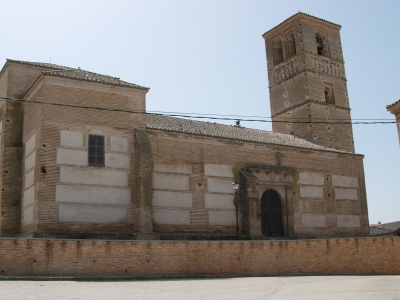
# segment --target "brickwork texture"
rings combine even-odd
[[[120,275],[255,275],[300,274],[344,274],[348,275],[373,274],[400,275],[400,237],[378,237],[376,238],[360,238],[280,241],[197,241],[183,242],[161,241],[121,241],[20,239],[0,238],[0,276],[5,275]]]

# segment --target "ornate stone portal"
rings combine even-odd
[[[293,168],[276,165],[275,166],[261,165],[249,165],[244,167],[239,171],[241,184],[240,189],[240,209],[242,218],[241,221],[241,234],[252,239],[262,239],[270,237],[275,239],[279,237],[275,234],[268,235],[263,228],[262,224],[265,223],[265,212],[262,208],[262,201],[272,201],[266,196],[266,192],[272,190],[279,196],[281,204],[281,219],[276,212],[273,215],[278,219],[274,220],[270,220],[271,224],[276,224],[276,222],[281,222],[282,230],[281,238],[290,238],[295,237],[294,230],[294,213],[292,201],[293,189],[293,183],[297,172]]]

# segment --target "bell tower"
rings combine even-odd
[[[324,146],[354,153],[354,146],[348,95],[340,35],[341,26],[303,13],[299,12],[267,32],[263,36],[266,46],[271,112],[273,123],[273,131],[295,135],[308,141]]]

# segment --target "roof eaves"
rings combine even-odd
[[[43,78],[43,74],[41,73],[34,81],[25,92],[22,96],[21,98],[24,99],[28,96],[31,91],[39,82]]]
[[[386,106],[387,111],[388,110],[395,105],[399,103],[400,103],[400,100],[399,100],[397,101],[396,101]]]
[[[146,121],[146,126],[148,129],[152,129],[166,131],[181,133],[188,134],[192,134],[202,136],[216,137],[229,139],[265,144],[269,145],[273,145],[292,148],[312,150],[322,151],[334,153],[350,155],[355,156],[364,156],[364,155],[331,148],[324,147],[319,145],[307,142],[316,146],[317,148],[302,146],[283,144],[271,142],[259,141],[248,139],[243,139],[239,137],[234,137],[224,136],[220,134],[213,134],[201,132],[202,133],[190,131],[177,130],[173,128],[162,128],[159,126],[152,126],[148,124],[148,121]],[[260,130],[248,128],[248,129],[255,130],[262,132],[265,132],[262,130]],[[228,126],[230,125],[219,124],[215,125]],[[160,116],[163,117],[170,118],[172,117]],[[200,122],[202,121],[198,121],[190,120],[196,122]],[[272,132],[272,133],[281,134],[281,133]],[[149,116],[154,114],[146,114]],[[180,117],[175,119],[181,119]],[[207,123],[209,122],[201,122],[203,123]],[[181,120],[186,120],[185,118]],[[301,140],[301,138],[297,138]],[[269,131],[264,131],[267,132]]]
[[[286,22],[297,17],[299,17],[302,15],[308,17],[313,18],[320,21],[326,22],[332,25],[337,26],[340,28],[341,28],[341,25],[328,21],[324,19],[313,16],[299,11],[299,12],[291,16],[283,21],[266,32],[261,36],[265,37],[264,36],[272,31]]]
[[[171,129],[153,127],[145,126],[149,129],[159,130],[164,131],[168,131],[186,134],[190,134],[202,136],[214,137],[227,139],[232,140],[244,141],[249,142],[263,144],[276,146],[292,148],[315,151],[322,151],[334,153],[345,154],[363,156],[362,154],[357,154],[340,150],[328,148],[324,149],[325,148],[316,149],[309,147],[304,147],[292,145],[287,145],[276,143],[270,142],[266,142],[247,140],[242,139],[238,138],[221,136],[204,133],[188,132]]]
[[[0,72],[0,78],[2,76],[9,64],[7,60],[6,62],[3,66]]]
[[[74,69],[69,67],[53,64],[49,63],[33,62],[23,61],[19,60],[7,59],[7,62],[9,62],[27,65],[32,66],[34,66],[42,68],[46,68],[56,70],[63,70]]]

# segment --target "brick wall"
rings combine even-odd
[[[398,132],[399,143],[400,141],[400,100],[391,105],[386,106],[387,110],[391,112],[391,113],[395,115],[397,128]]]
[[[351,124],[309,124],[304,122],[331,122],[338,119],[351,121],[345,71],[340,38],[340,26],[312,17],[298,13],[263,35],[266,47],[270,96],[271,113],[275,121],[290,121],[294,123],[273,123],[273,130],[277,132],[290,133],[317,144],[350,152],[354,152],[353,134]],[[293,33],[297,49],[295,53],[288,51],[288,46]],[[316,35],[321,36],[324,47],[323,53],[319,54],[317,47]],[[329,100],[325,98],[325,89],[329,90]],[[277,59],[281,50],[283,54],[283,59]],[[310,105],[310,101],[321,105]]]
[[[397,114],[396,117],[397,129],[398,131],[399,141],[400,143],[400,114]]]
[[[36,164],[34,168],[34,181],[35,193],[33,203],[33,222],[22,222],[21,233],[24,237],[90,238],[111,238],[132,239],[139,230],[151,231],[151,220],[149,229],[144,229],[145,225],[137,221],[143,212],[143,203],[136,199],[136,164],[135,130],[145,131],[145,115],[45,105],[29,104],[24,105],[24,125],[23,140],[25,144],[36,133]],[[96,107],[125,109],[141,111],[145,110],[145,97],[146,91],[124,87],[45,76],[36,83],[25,97],[29,100]],[[111,154],[114,158],[129,157],[129,161],[123,166],[110,163],[103,167],[96,167],[74,160],[71,152],[87,158],[88,134],[104,135],[106,157]],[[77,172],[96,172],[104,175],[106,171],[126,175],[128,181],[111,183],[105,182],[95,184],[86,182],[73,183],[60,180],[61,169]],[[64,199],[69,194],[64,190],[84,190],[80,184],[85,184],[86,189],[93,187],[112,193],[125,193],[123,203],[111,203],[117,196],[107,198],[108,203],[92,200],[78,201],[72,198]],[[114,212],[120,215],[111,220],[97,220],[83,220],[79,216],[75,218],[73,214],[78,214],[80,209],[88,209],[109,216]],[[61,133],[80,135],[82,141],[79,146],[61,143]],[[112,150],[111,137],[126,141],[126,150]],[[57,199],[56,192],[57,188],[63,189],[64,198]],[[68,153],[68,158],[60,159],[59,153]],[[24,181],[29,170],[24,170]],[[132,191],[129,196],[125,196],[128,189]],[[22,213],[22,220],[26,209],[24,205]],[[147,164],[152,167],[149,158]],[[61,213],[62,208],[68,213]]]
[[[0,238],[0,275],[36,275],[41,274],[64,275],[150,275],[223,275],[312,274],[396,274],[400,274],[400,237],[378,237],[376,238],[363,238],[280,241],[221,241],[177,242],[167,241],[161,242],[125,241],[73,240],[17,239]]]
[[[283,177],[273,183],[262,184],[255,182],[251,183],[249,178],[240,178],[241,183],[248,182],[239,189],[246,194],[240,196],[239,207],[244,203],[255,203],[251,212],[251,207],[240,207],[241,223],[247,215],[252,219],[248,221],[255,226],[261,226],[259,206],[262,193],[268,188],[278,190],[284,203],[288,205],[287,215],[292,226],[287,229],[291,233],[288,237],[300,237],[304,238],[342,236],[369,236],[368,217],[362,156],[358,155],[319,151],[272,145],[244,142],[156,130],[148,130],[152,153],[153,167],[162,163],[171,167],[155,172],[167,178],[177,178],[181,181],[186,178],[189,182],[186,188],[161,187],[154,183],[153,198],[156,192],[175,193],[192,193],[192,199],[187,207],[177,204],[161,208],[169,213],[181,212],[180,216],[184,216],[183,211],[188,209],[190,214],[186,223],[172,224],[165,220],[158,222],[153,213],[154,231],[159,234],[161,239],[173,239],[175,234],[181,240],[185,232],[189,239],[194,237],[205,239],[207,233],[222,238],[226,235],[234,236],[235,230],[234,213],[235,207],[214,208],[205,206],[207,194],[213,194],[209,186],[214,179],[219,180],[231,191],[231,183],[234,178],[239,179],[239,175],[250,165],[259,166],[260,172],[281,173]],[[337,200],[335,193],[335,188],[332,184],[332,175],[348,176],[355,178],[358,183],[358,200]],[[302,197],[298,177],[300,172],[307,172],[324,175],[321,185],[323,192],[320,199],[309,196]],[[326,214],[326,227],[308,227],[302,225],[302,214]],[[339,214],[355,215],[360,217],[360,227],[339,227],[336,220]],[[230,211],[233,215],[233,223],[211,223],[210,212],[215,210],[222,211],[221,215]],[[207,175],[204,168],[208,163],[231,169],[231,178],[221,174]],[[173,166],[185,166],[191,170],[185,174],[176,170],[171,172]],[[293,178],[286,184],[283,178],[289,171],[294,173]],[[253,234],[246,229],[246,223],[240,226],[243,235]],[[223,191],[216,191],[222,196],[230,196]],[[231,194],[231,201],[234,201],[234,194]],[[158,205],[153,202],[153,209]],[[259,238],[263,238],[260,233]]]

